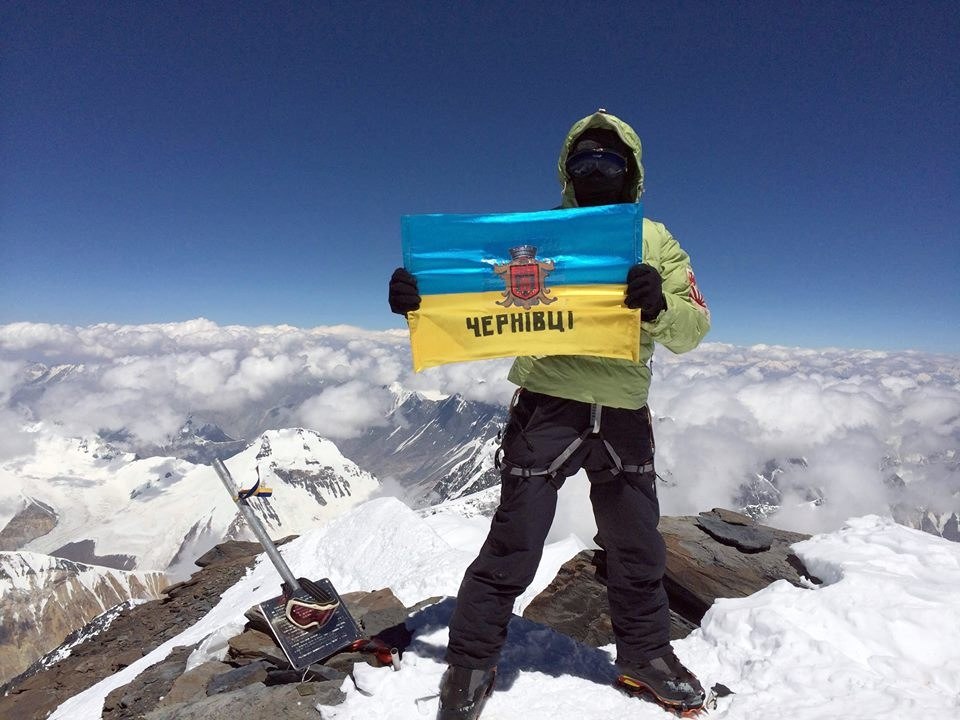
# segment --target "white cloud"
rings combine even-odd
[[[960,509],[960,473],[948,462],[935,462],[937,454],[960,450],[960,358],[909,353],[755,347],[746,348],[710,344],[680,357],[658,352],[651,406],[657,419],[658,470],[667,471],[677,484],[661,493],[661,505],[666,514],[694,513],[715,505],[730,504],[744,479],[763,470],[767,460],[779,460],[785,471],[777,480],[786,491],[783,511],[774,519],[775,524],[813,531],[836,527],[845,518],[870,512],[884,513],[893,495],[884,483],[895,471],[917,481],[908,491],[914,500],[938,498],[941,508]],[[806,488],[820,487],[827,500],[813,512],[807,505]],[[807,468],[787,464],[788,458],[805,458]]]
[[[11,361],[7,361],[0,359],[0,403],[5,403],[9,401],[11,392],[19,383],[25,368],[24,362]]]
[[[35,444],[33,435],[25,430],[26,419],[21,415],[13,411],[0,407],[0,460],[26,455],[33,452]]]
[[[506,377],[511,363],[510,359],[498,359],[466,363],[457,363],[428,369],[418,374],[408,373],[403,382],[405,388],[422,391],[435,390],[448,394],[459,393],[467,399],[505,405],[510,399],[516,387],[507,381]]]
[[[229,431],[242,436],[263,429],[263,415],[276,409],[274,417],[290,420],[292,410],[323,388],[349,383],[363,401],[355,407],[375,407],[369,400],[381,388],[404,377],[410,364],[402,336],[339,327],[302,330],[288,326],[266,327],[221,326],[200,318],[189,322],[138,326],[101,325],[74,327],[20,323],[0,327],[0,401],[5,387],[12,388],[28,363],[42,363],[48,366],[82,364],[82,368],[50,384],[29,404],[38,417],[61,425],[65,432],[81,435],[124,428],[147,442],[161,442],[175,432],[190,413],[214,418]],[[348,428],[373,417],[369,413],[355,412]],[[318,399],[306,408],[317,407]]]
[[[354,437],[361,434],[367,427],[385,424],[384,417],[392,405],[392,396],[386,389],[373,387],[361,381],[352,380],[340,385],[331,387],[304,402],[300,407],[298,414],[305,425],[325,436],[333,439]]]

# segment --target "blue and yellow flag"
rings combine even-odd
[[[408,314],[415,371],[451,362],[523,355],[590,355],[637,360],[639,351],[639,310],[628,310],[623,303],[626,275],[631,265],[642,261],[642,206],[637,203],[524,213],[473,215],[435,214],[402,217],[403,266],[416,277],[422,300],[420,310]]]

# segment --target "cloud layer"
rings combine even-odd
[[[658,470],[673,484],[661,493],[663,512],[677,514],[730,504],[745,479],[761,471],[769,460],[780,460],[785,470],[777,479],[787,496],[778,523],[812,530],[834,527],[851,515],[881,511],[891,499],[958,508],[958,451],[960,447],[960,357],[923,354],[756,346],[748,348],[709,343],[682,357],[658,350],[650,403],[656,420]],[[77,327],[23,323],[0,326],[0,457],[29,452],[30,438],[24,423],[41,420],[72,436],[124,429],[145,442],[159,443],[175,433],[189,414],[220,423],[228,433],[244,437],[271,427],[303,425],[334,439],[354,436],[382,420],[392,403],[391,385],[505,404],[514,389],[505,379],[508,360],[453,365],[412,373],[406,331],[369,332],[345,326],[304,330],[286,326],[222,327],[201,318],[189,322],[139,326],[100,325]],[[813,512],[807,503],[810,486],[820,489],[827,500]],[[895,499],[885,481],[896,472],[907,484]],[[788,458],[804,458],[807,466],[786,464]]]
[[[381,421],[392,400],[386,388],[399,381],[405,388],[446,392],[462,391],[467,398],[500,401],[510,394],[501,368],[491,363],[447,368],[425,375],[413,376],[405,332],[366,332],[355,328],[335,327],[301,330],[286,326],[252,327],[222,327],[200,318],[189,322],[139,326],[100,325],[77,327],[22,323],[0,326],[0,401],[28,412],[31,419],[58,423],[67,434],[84,435],[100,431],[125,429],[146,442],[161,442],[177,431],[188,414],[194,414],[220,422],[228,432],[242,436],[280,425],[304,424],[334,438],[350,437]],[[44,364],[57,379],[46,383],[43,392],[31,394],[28,379],[40,372],[36,364]]]
[[[889,503],[902,502],[960,510],[960,358],[908,352],[897,353],[827,349],[815,350],[760,346],[744,348],[710,343],[684,357],[660,353],[650,403],[658,419],[658,467],[668,469],[678,486],[664,493],[663,503],[666,513],[691,512],[730,501],[746,476],[763,471],[766,460],[778,460],[785,471],[777,479],[786,496],[777,524],[811,530],[834,528],[850,516],[883,511]],[[826,500],[813,512],[808,501],[808,488],[815,487]],[[893,490],[888,481],[896,473],[907,483],[905,490]],[[806,465],[786,462],[791,458],[804,458]]]

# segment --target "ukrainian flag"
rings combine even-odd
[[[626,275],[631,265],[642,261],[642,205],[622,204],[524,213],[473,215],[431,214],[402,217],[403,266],[416,277],[422,300],[420,310],[408,314],[415,371],[451,362],[523,355],[589,355],[638,360],[640,324],[639,312],[623,305]]]

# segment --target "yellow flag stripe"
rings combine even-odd
[[[506,307],[498,303],[507,302],[503,292],[459,293],[423,296],[420,310],[408,314],[415,371],[450,362],[528,355],[591,355],[639,361],[640,312],[623,306],[624,285],[603,284],[550,287],[547,297],[552,302],[535,304],[527,310],[514,304]]]

